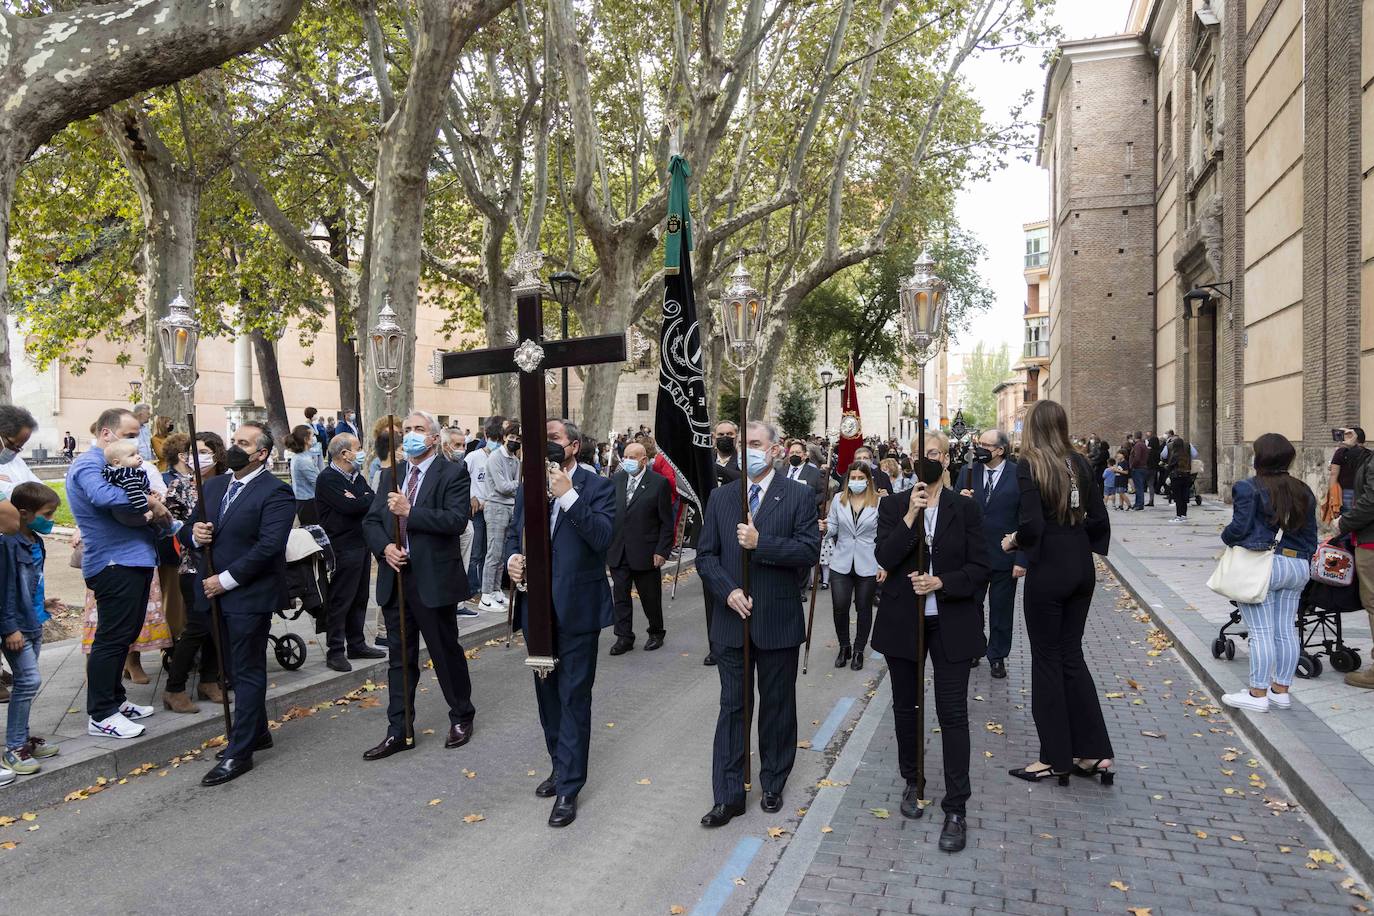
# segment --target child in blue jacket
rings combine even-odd
[[[60,503],[57,493],[46,485],[35,482],[24,482],[15,487],[9,499],[20,514],[21,526],[17,535],[0,535],[0,635],[3,639],[3,653],[13,672],[14,681],[8,710],[5,749],[0,761],[0,785],[15,778],[13,774],[26,775],[38,772],[41,766],[38,760],[56,755],[60,749],[29,733],[29,711],[41,684],[38,663],[43,624],[49,617],[45,609],[44,574],[45,549],[42,536],[52,531],[54,514]]]

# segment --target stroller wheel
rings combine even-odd
[[[1225,656],[1228,661],[1233,660],[1235,656],[1236,648],[1234,640],[1230,638],[1227,638],[1225,648]]]
[[[1212,647],[1212,654],[1214,658],[1219,659],[1226,653],[1226,645],[1228,641],[1222,637],[1218,636],[1213,642]]]
[[[1354,651],[1345,647],[1338,647],[1330,653],[1331,666],[1337,671],[1344,673],[1354,671],[1359,667],[1360,659]]]
[[[1316,678],[1321,675],[1322,666],[1319,658],[1306,653],[1302,653],[1299,658],[1296,672],[1297,676],[1306,679]]]
[[[274,648],[276,659],[282,668],[289,670],[297,670],[304,664],[306,653],[306,647],[303,639],[297,635],[288,633],[279,639]]]

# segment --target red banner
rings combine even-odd
[[[852,361],[848,370],[841,403],[841,420],[839,428],[840,437],[837,449],[835,467],[842,478],[846,476],[856,450],[863,442],[863,437]]]

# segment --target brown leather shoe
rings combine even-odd
[[[197,698],[218,704],[223,702],[223,694],[219,684],[215,683],[202,683],[198,685],[197,692]]]
[[[471,739],[474,729],[473,720],[469,719],[451,726],[445,744],[445,748],[458,748],[468,743]]]
[[[133,683],[139,685],[145,685],[150,683],[148,676],[142,667],[140,653],[131,652],[126,657],[124,668],[124,676]]]
[[[414,745],[407,745],[403,736],[396,736],[388,734],[379,744],[364,752],[363,759],[369,761],[380,760],[400,752],[412,749]]]
[[[163,696],[163,705],[167,710],[177,713],[197,714],[200,710],[198,706],[193,702],[185,691],[179,692],[165,692]]]

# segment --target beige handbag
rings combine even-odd
[[[1207,586],[1213,591],[1241,604],[1260,604],[1267,598],[1271,576],[1274,551],[1284,534],[1280,528],[1275,540],[1268,549],[1259,551],[1233,546],[1223,552],[1214,571],[1207,581]]]

